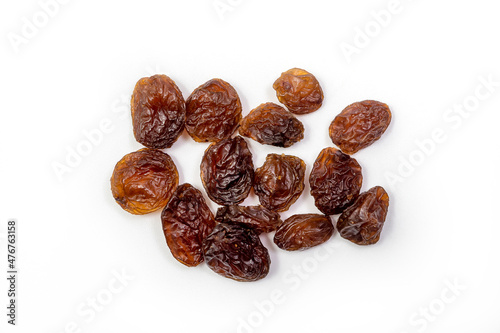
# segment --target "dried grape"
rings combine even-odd
[[[169,148],[178,138],[184,128],[186,112],[184,99],[181,92],[173,80],[165,75],[154,75],[154,76],[142,78],[138,81],[134,89],[131,102],[131,109],[133,124],[133,131],[137,141],[147,147],[152,148]]]
[[[153,149],[145,148],[138,151],[125,155],[116,165],[111,178],[111,188],[113,196],[118,204],[125,210],[131,213],[140,215],[149,213],[162,208],[167,204],[177,186],[179,178],[177,168],[169,155],[159,150]]]
[[[175,259],[187,266],[196,266],[203,261],[203,254],[202,245],[203,241],[212,231],[215,226],[215,222],[213,214],[210,210],[201,192],[190,184],[182,184],[177,188],[169,202],[162,212],[161,219],[165,237],[168,246]]]
[[[297,68],[293,68],[281,74],[281,76],[274,82],[273,87],[280,102],[286,106],[290,112],[297,114],[307,114],[315,111],[321,107],[324,98],[322,89],[317,79],[310,73],[302,69]]]
[[[311,191],[310,192],[315,200],[315,204],[320,211],[327,215],[339,214],[354,202],[359,194],[362,183],[362,171],[361,167],[355,159],[337,149],[329,147],[322,150],[314,163],[309,179]]]
[[[237,129],[242,116],[241,112],[242,110],[241,102],[235,89],[228,83],[220,79],[212,79],[195,89],[186,102],[186,130],[193,139],[198,142],[205,142],[207,141],[216,142],[228,137]]]

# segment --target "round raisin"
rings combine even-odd
[[[153,149],[145,148],[138,151],[125,155],[115,166],[111,180],[111,187],[112,193],[117,203],[125,210],[131,213],[140,215],[149,213],[162,208],[167,204],[176,188],[177,187],[179,178],[177,169],[170,156],[159,150]]]

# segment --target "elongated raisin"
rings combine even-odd
[[[279,105],[272,103],[265,103],[252,110],[249,114],[242,119],[239,130],[240,135],[251,138],[260,143],[281,147],[289,147],[304,138],[304,125],[292,114]]]
[[[376,186],[365,192],[359,195],[354,204],[345,210],[341,215],[337,223],[337,228],[341,236],[359,245],[368,245],[377,243],[379,239],[387,215],[389,204],[389,197],[385,190],[380,186]]]
[[[315,200],[316,207],[322,212],[327,215],[339,214],[354,202],[358,196],[362,185],[362,171],[361,167],[355,159],[337,149],[329,147],[322,150],[314,163],[309,179],[311,191],[310,191]]]
[[[137,141],[147,147],[152,148],[169,148],[178,138],[184,128],[186,112],[184,99],[181,92],[173,80],[165,75],[154,75],[154,76],[143,78],[138,81],[135,87],[132,95],[131,106],[134,134]]]
[[[321,107],[324,98],[322,89],[317,79],[310,73],[302,69],[297,68],[293,68],[283,73],[274,83],[273,87],[280,102],[286,106],[290,112],[297,114],[306,114],[315,111]]]
[[[242,108],[239,97],[235,89],[228,83],[220,79],[212,79],[195,89],[186,102],[186,130],[193,139],[198,142],[205,142],[207,141],[216,142],[229,137],[237,128],[242,116],[241,112]]]
[[[280,248],[289,251],[304,250],[321,244],[330,239],[334,231],[334,227],[331,221],[327,216],[319,214],[298,214],[290,217],[283,222],[278,228],[274,237],[274,243]]]
[[[262,167],[258,168],[255,173],[254,191],[258,196],[261,204],[267,208],[279,212],[288,210],[291,205],[300,197],[304,188],[304,177],[306,165],[300,158],[289,155],[268,154],[266,160]]]
[[[216,273],[228,278],[238,281],[245,282],[256,281],[262,279],[268,274],[271,260],[268,251],[262,244],[257,234],[254,230],[235,224],[218,223],[212,233],[205,240],[203,245],[205,260],[210,268]]]
[[[346,107],[332,122],[329,128],[329,133],[333,143],[339,147],[344,152],[348,154],[353,154],[362,149],[370,145],[379,139],[386,130],[391,121],[391,112],[389,108],[386,104],[377,101],[369,100],[354,103]]]
[[[236,223],[255,230],[258,234],[270,232],[276,230],[277,226],[282,222],[278,213],[270,210],[261,205],[255,206],[246,206],[232,205],[218,208],[215,219],[221,223]]]
[[[254,169],[251,153],[246,142],[242,137],[238,136],[234,138],[228,138],[216,143],[211,144],[205,152],[201,164],[201,178],[205,189],[210,199],[221,205],[228,205],[241,203],[248,195],[253,185]]]
[[[161,219],[165,237],[168,246],[175,259],[187,266],[196,266],[203,261],[203,254],[202,245],[203,241],[213,230],[215,226],[215,222],[213,214],[210,210],[201,192],[190,184],[182,184],[177,188],[169,202],[162,212]]]
[[[138,151],[125,155],[115,166],[111,180],[111,187],[112,193],[117,203],[125,210],[131,213],[140,215],[149,213],[162,208],[167,204],[171,197],[177,186],[179,177],[177,169],[170,156],[159,150],[145,148]]]

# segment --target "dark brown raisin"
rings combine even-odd
[[[138,151],[125,155],[115,166],[111,180],[111,188],[113,196],[119,205],[125,210],[131,213],[140,215],[149,213],[162,208],[167,204],[176,188],[177,187],[179,178],[177,169],[170,156],[159,150],[145,148]]]
[[[279,212],[288,210],[291,205],[300,197],[304,188],[304,178],[306,166],[304,162],[299,158],[294,156],[288,155],[268,154],[266,160],[262,167],[258,168],[255,173],[254,190],[258,196],[261,204],[267,208]]]
[[[315,111],[321,107],[324,98],[322,89],[317,79],[310,73],[302,69],[297,68],[293,68],[281,74],[281,76],[274,82],[273,87],[276,92],[279,101],[287,107],[290,112],[297,114],[306,114]]]
[[[215,222],[213,214],[210,210],[201,192],[190,184],[182,184],[177,188],[169,202],[162,212],[161,219],[165,237],[168,246],[175,259],[187,266],[196,266],[203,261],[203,251],[202,247],[203,241],[213,230],[215,226]]]
[[[268,274],[271,260],[268,251],[262,244],[257,234],[254,230],[235,224],[218,223],[212,233],[205,240],[203,245],[205,260],[210,268],[216,273],[228,278],[238,281],[244,282],[255,281],[263,278]]]
[[[379,239],[387,215],[389,204],[389,197],[385,190],[380,186],[376,186],[361,194],[359,196],[352,206],[346,209],[341,215],[337,223],[337,228],[342,237],[349,240],[354,243],[361,245],[368,245],[377,243]]]
[[[334,227],[329,217],[319,214],[297,214],[299,215],[294,215],[285,220],[278,228],[274,237],[274,243],[280,248],[289,251],[304,250],[321,244],[330,239],[334,231]]]
[[[270,210],[260,205],[256,206],[246,206],[232,205],[218,208],[217,213],[215,218],[217,222],[224,223],[237,223],[249,228],[254,229],[258,234],[270,232],[276,230],[277,226],[282,222],[278,213]]]
[[[332,142],[340,148],[344,152],[348,154],[353,154],[362,149],[370,145],[379,139],[386,130],[391,121],[391,112],[389,108],[386,104],[377,101],[369,100],[355,103],[348,106],[334,119],[329,128],[329,134]]]
[[[281,147],[289,147],[304,138],[304,126],[296,117],[279,105],[272,103],[266,103],[258,106],[242,119],[239,130],[240,135],[248,137],[262,144],[266,144]]]
[[[242,137],[238,136],[234,138],[228,138],[216,143],[211,144],[205,152],[201,164],[201,178],[205,189],[210,199],[221,205],[228,205],[241,203],[248,195],[252,187],[254,175],[254,168],[252,159],[252,155],[245,140]]]
[[[150,77],[142,78],[138,81],[132,95],[131,105],[133,125],[133,131],[137,141],[147,147],[152,148],[169,148],[177,140],[184,128],[186,112],[185,107],[185,102],[181,92],[173,80],[165,75],[155,75]]]
[[[239,97],[235,89],[228,83],[220,79],[212,79],[194,90],[188,98],[186,102],[186,130],[193,139],[198,142],[205,142],[207,141],[216,142],[228,137],[237,129],[242,116],[241,112],[242,108]]]
[[[322,212],[327,215],[339,214],[354,202],[359,194],[363,180],[361,167],[355,159],[337,149],[329,147],[322,150],[314,163],[309,179],[311,191],[310,191],[315,200],[316,207]]]

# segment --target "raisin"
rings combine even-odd
[[[153,149],[145,148],[138,151],[125,155],[115,166],[111,180],[111,187],[112,193],[116,201],[123,209],[131,213],[140,215],[149,213],[162,208],[167,204],[178,184],[179,178],[177,168],[169,155],[159,150]]]
[[[368,100],[360,102],[354,103],[346,107],[340,114],[336,116],[329,128],[329,134],[332,142],[340,148],[344,152],[348,154],[353,154],[362,149],[370,145],[379,139],[386,130],[391,121],[391,111],[387,105],[377,101]]]
[[[165,237],[168,246],[175,259],[187,266],[196,266],[204,260],[202,247],[203,241],[213,230],[215,226],[215,222],[213,214],[210,210],[201,192],[190,184],[183,184],[178,187],[167,205],[162,212],[161,218]]]
[[[329,147],[322,150],[314,163],[309,179],[311,191],[310,192],[314,198],[316,207],[322,212],[327,215],[339,214],[354,202],[359,194],[362,183],[362,171],[361,167],[355,159],[337,149]]]
[[[289,251],[304,250],[321,244],[330,239],[334,231],[334,227],[331,221],[327,216],[319,214],[298,214],[290,217],[283,222],[278,228],[274,237],[274,243],[281,249]]]
[[[241,122],[239,130],[240,135],[248,137],[262,144],[266,144],[281,147],[289,147],[304,138],[304,126],[300,121],[289,112],[279,105],[272,103],[266,103],[260,105],[249,113]]]
[[[257,169],[255,173],[254,190],[259,198],[261,205],[271,210],[280,212],[288,210],[291,205],[299,198],[304,188],[304,178],[306,165],[300,158],[289,155],[268,154],[265,162],[261,167]]]
[[[248,195],[253,185],[254,169],[251,153],[246,142],[242,137],[238,137],[225,139],[217,143],[212,143],[205,152],[201,164],[201,178],[205,189],[210,199],[221,205],[228,205],[241,203]]]
[[[317,79],[310,73],[302,69],[297,68],[293,68],[281,74],[281,76],[274,82],[273,87],[276,92],[279,101],[287,107],[290,112],[297,114],[307,114],[317,110],[321,107],[324,98],[322,89]]]
[[[203,246],[205,260],[210,268],[216,273],[228,278],[238,281],[244,282],[255,281],[263,278],[269,273],[270,259],[268,251],[261,242],[258,235],[254,230],[235,224],[218,223],[212,233],[205,240]]]
[[[246,206],[232,205],[218,208],[215,220],[221,223],[237,223],[249,228],[254,229],[258,234],[270,232],[276,230],[277,226],[282,222],[278,213],[270,210],[260,205],[256,206]]]
[[[193,139],[198,142],[205,142],[207,141],[216,142],[228,137],[236,130],[242,117],[242,106],[238,95],[235,89],[228,83],[220,79],[212,79],[194,90],[188,98],[186,102],[186,130]]]
[[[147,147],[152,148],[169,148],[177,140],[184,128],[186,112],[184,99],[181,92],[173,80],[165,75],[156,75],[149,77],[140,79],[137,83],[132,94],[131,109],[133,124],[133,131],[137,141]]]
[[[377,186],[359,195],[359,196],[352,206],[348,208],[341,214],[337,223],[337,228],[341,236],[359,245],[368,245],[377,243],[379,239],[386,217],[388,211],[389,201],[389,197],[384,188]]]

